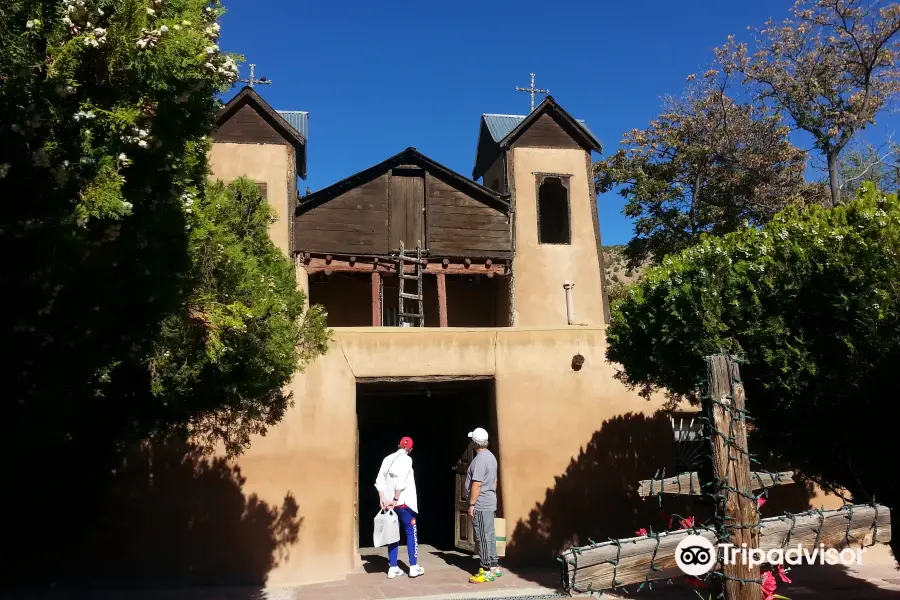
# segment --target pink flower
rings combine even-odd
[[[777,572],[781,580],[785,583],[792,583],[792,580],[787,576],[786,571],[783,565],[779,564],[777,567]]]
[[[758,507],[761,508],[766,502],[767,501],[766,498],[762,497],[758,497],[757,500]]]
[[[635,533],[636,536],[647,536],[648,534],[647,530],[644,528],[639,528]]]
[[[761,600],[772,600],[774,596],[774,593],[777,587],[777,583],[775,577],[768,571],[762,572],[762,580],[761,585],[763,598]]]

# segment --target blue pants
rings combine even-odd
[[[418,550],[418,545],[416,519],[417,514],[408,508],[404,507],[399,507],[394,509],[398,517],[401,527],[405,533],[408,551],[409,561],[409,566],[413,566],[417,565]],[[398,559],[399,541],[388,545],[389,561],[390,566],[394,567],[398,566]]]

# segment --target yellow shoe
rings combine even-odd
[[[479,571],[475,576],[470,577],[469,582],[472,583],[485,583],[489,582],[494,581],[494,577],[492,573],[483,569],[479,569]]]

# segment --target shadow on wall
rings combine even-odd
[[[642,498],[638,494],[639,480],[651,478],[665,467],[667,475],[674,474],[674,454],[672,429],[667,415],[659,411],[651,417],[630,413],[606,421],[562,474],[556,477],[554,487],[547,490],[545,500],[534,507],[525,521],[520,520],[513,529],[507,549],[508,560],[512,566],[554,566],[560,552],[573,546],[587,545],[591,541],[602,542],[614,537],[633,537],[639,527],[659,531],[667,529],[670,517],[676,516],[672,528],[678,529],[678,517],[693,516],[702,524],[712,513],[699,497],[671,496]],[[765,513],[808,510],[812,492],[807,486],[794,484],[771,490]]]
[[[241,586],[263,586],[270,571],[286,557],[287,549],[297,541],[302,521],[298,516],[298,504],[289,493],[280,507],[270,506],[253,495],[246,497],[242,490],[245,480],[238,468],[222,459],[205,455],[195,445],[179,440],[160,445],[145,445],[132,455],[115,475],[111,488],[102,502],[103,520],[87,534],[75,558],[67,561],[59,571],[64,587],[120,588],[125,587],[154,588],[220,585]]]

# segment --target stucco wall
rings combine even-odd
[[[566,326],[567,320],[564,281],[569,280],[574,283],[574,315],[576,323],[597,326],[604,325],[601,274],[599,266],[591,205],[591,195],[584,152],[580,150],[537,148],[515,148],[510,152],[515,191],[516,255],[513,262],[516,326]],[[571,244],[565,245],[538,244],[536,182],[535,173],[570,174],[569,197],[571,216]]]
[[[543,502],[548,490],[605,421],[626,412],[651,412],[658,406],[638,398],[612,379],[612,366],[604,362],[604,331],[599,328],[543,329],[402,329],[336,328],[331,350],[294,379],[291,387],[297,403],[266,437],[255,439],[249,451],[238,462],[246,479],[244,494],[257,493],[263,501],[279,506],[288,492],[297,499],[303,521],[297,544],[289,549],[291,555],[270,573],[270,587],[342,577],[355,567],[353,505],[356,494],[354,474],[356,425],[355,378],[377,376],[487,375],[495,376],[505,516],[511,532],[518,520],[526,520],[537,503]],[[571,369],[572,356],[579,353],[586,359],[579,373]],[[618,491],[609,489],[610,498]]]
[[[242,176],[267,185],[268,204],[276,211],[277,220],[270,225],[269,232],[274,243],[288,256],[290,249],[290,207],[292,203],[290,196],[296,185],[294,149],[290,146],[275,144],[255,144],[221,143],[213,143],[209,158],[213,177],[228,182]]]

